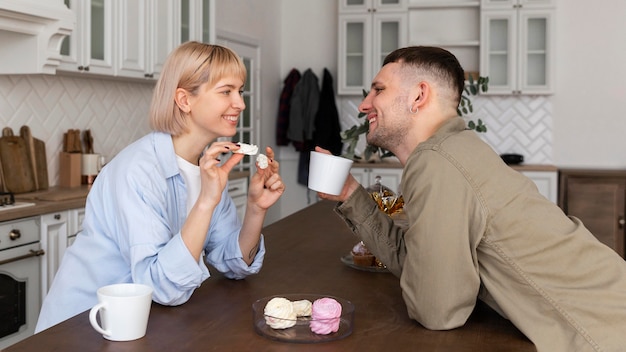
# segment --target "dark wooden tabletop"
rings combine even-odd
[[[6,349],[10,352],[27,351],[283,351],[427,351],[431,352],[444,351],[536,351],[532,343],[511,324],[480,302],[465,326],[449,331],[430,331],[408,317],[402,298],[398,278],[389,273],[360,271],[348,266],[339,259],[348,253],[357,240],[332,210],[334,203],[321,201],[265,228],[264,232],[267,251],[264,266],[260,273],[242,280],[229,280],[212,270],[212,276],[196,291],[188,302],[180,306],[170,307],[153,304],[145,337],[131,342],[113,342],[106,340],[91,328],[87,311]],[[312,344],[297,344],[271,340],[256,333],[253,326],[251,306],[255,300],[267,296],[293,293],[308,293],[340,297],[351,301],[355,306],[353,333],[342,340]]]

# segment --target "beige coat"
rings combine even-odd
[[[430,329],[451,329],[463,325],[471,313],[478,297],[509,319],[532,341],[540,352],[577,351],[626,351],[626,262],[611,249],[601,243],[575,218],[569,218],[555,205],[540,194],[533,182],[502,162],[499,156],[472,131],[466,130],[464,120],[457,118],[448,122],[431,138],[418,146],[409,158],[403,172],[402,186],[409,226],[406,233],[379,210],[362,187],[344,203],[337,206],[337,212],[392,272],[399,277],[409,316]]]

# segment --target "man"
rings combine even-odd
[[[456,58],[445,50],[432,47],[410,47],[396,50],[387,56],[359,110],[366,113],[369,121],[367,142],[393,152],[404,166],[402,188],[409,227],[404,231],[379,209],[363,187],[350,175],[340,196],[318,194],[323,198],[339,201],[336,211],[374,254],[399,278],[409,316],[429,329],[444,330],[462,326],[472,312],[478,297],[511,321],[536,345],[538,351],[625,351],[626,344],[626,262],[612,250],[598,241],[577,218],[568,218],[557,206],[540,195],[532,181],[507,166],[493,150],[468,129],[456,111],[464,85],[464,72]]]

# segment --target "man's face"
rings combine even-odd
[[[399,63],[391,63],[382,67],[372,82],[371,89],[360,105],[359,110],[366,113],[369,124],[369,132],[366,138],[368,143],[389,150],[393,152],[396,146],[402,143],[408,133],[411,124],[409,90],[403,85],[402,74]]]

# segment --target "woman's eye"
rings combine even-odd
[[[239,93],[240,96],[243,96],[244,95],[244,91],[242,90],[240,90]]]

